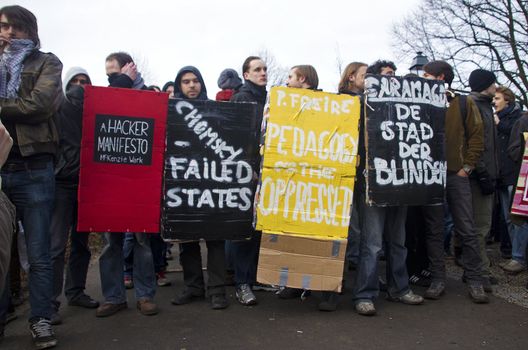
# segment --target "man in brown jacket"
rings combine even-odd
[[[62,64],[55,55],[39,51],[40,44],[36,18],[31,12],[21,6],[7,6],[0,9],[0,119],[13,139],[13,146],[1,170],[2,190],[16,207],[17,219],[21,220],[25,230],[28,258],[31,267],[28,275],[30,311],[30,330],[36,347],[42,349],[55,346],[57,342],[50,325],[52,284],[52,271],[49,251],[50,247],[50,224],[55,185],[53,164],[58,144],[58,135],[55,125],[54,118],[62,100],[62,89],[61,78]],[[0,316],[6,314],[0,309]]]
[[[466,97],[463,106],[460,101],[461,97],[453,93],[449,88],[455,76],[452,68],[446,61],[433,61],[424,66],[424,78],[443,80],[448,84],[448,97],[449,105],[446,115],[445,129],[446,145],[447,173],[446,198],[453,218],[456,233],[461,239],[463,248],[462,261],[464,272],[464,278],[468,284],[469,295],[475,303],[488,303],[489,300],[483,288],[482,264],[479,241],[474,226],[471,188],[469,180],[469,176],[475,167],[484,149],[482,120],[477,106],[470,97]],[[434,281],[425,294],[431,296],[439,296],[445,292],[445,282]],[[428,252],[429,257],[432,252]]]

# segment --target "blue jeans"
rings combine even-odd
[[[124,275],[131,278],[133,273],[134,253],[135,238],[134,233],[125,233],[125,236],[123,246],[124,268]]]
[[[126,293],[124,283],[124,268],[123,247],[124,233],[105,233],[104,237],[106,241],[106,245],[103,250],[99,259],[102,291],[106,303],[117,304],[126,302]],[[148,235],[144,233],[133,233],[134,240],[133,249],[134,258],[133,269],[133,276],[136,299],[153,299],[156,291],[156,280],[154,271],[153,260]]]
[[[385,240],[386,273],[388,288],[388,294],[392,297],[399,297],[409,292],[408,275],[406,264],[407,250],[405,246],[405,226],[407,207],[382,207],[368,206],[365,202],[365,194],[358,194],[358,206],[360,222],[360,253],[354,290],[354,298],[357,302],[364,301],[372,301],[379,296],[378,259],[383,247],[383,241]]]
[[[149,237],[151,248],[152,253],[153,257],[154,269],[156,273],[163,272],[165,271],[168,264],[166,258],[167,244],[162,238],[161,234],[157,233],[158,234],[150,234]]]
[[[235,282],[236,286],[240,286],[242,284],[247,284],[252,285],[256,283],[257,267],[261,236],[261,232],[256,230],[250,240],[236,241],[231,241],[231,243],[235,273]]]
[[[28,279],[29,291],[29,300],[31,309],[30,320],[41,317],[49,319],[51,315],[51,302],[53,290],[53,274],[50,255],[50,224],[55,191],[55,182],[53,164],[50,160],[44,169],[29,169],[22,171],[10,172],[2,171],[2,189],[16,207],[17,218],[21,220],[25,231],[28,259],[30,266]]]
[[[512,239],[513,224],[510,219],[510,205],[512,196],[513,186],[514,185],[510,185],[505,187],[500,187],[498,190],[498,197],[500,205],[502,215],[506,223],[510,237]]]
[[[346,255],[346,261],[348,261],[355,265],[357,265],[359,259],[360,239],[359,214],[358,215],[357,201],[354,201],[351,207],[351,213],[349,226],[348,233]]]
[[[447,254],[451,252],[451,242],[453,233],[454,225],[453,219],[451,214],[450,209],[446,201],[445,200],[444,205],[444,250]]]
[[[90,260],[91,254],[88,243],[89,235],[87,232],[77,232],[77,192],[78,188],[77,184],[56,182],[55,206],[54,206],[51,224],[51,245],[50,252],[54,276],[53,285],[54,290],[52,298],[52,307],[55,312],[59,310],[60,304],[58,298],[62,294],[64,281],[65,254],[68,238],[71,238],[70,252],[66,276],[65,295],[70,302],[83,296],[86,283],[86,278]]]
[[[513,229],[511,233],[512,243],[512,259],[520,263],[525,266],[527,265],[527,259],[526,255],[528,243],[528,223],[525,223],[521,226],[513,225]]]

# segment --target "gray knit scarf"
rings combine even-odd
[[[18,92],[21,80],[21,73],[23,69],[23,60],[35,49],[35,45],[32,40],[26,39],[13,39],[9,46],[0,57],[0,97],[5,98],[14,98],[18,97]],[[8,73],[9,75],[9,82],[8,79]]]

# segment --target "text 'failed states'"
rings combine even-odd
[[[168,208],[221,209],[231,209],[242,212],[249,212],[252,207],[254,191],[252,188],[254,184],[254,178],[253,167],[247,160],[236,159],[243,155],[243,148],[236,148],[230,145],[221,135],[221,130],[215,130],[190,101],[177,101],[174,108],[177,114],[182,117],[188,129],[196,138],[188,139],[181,139],[174,141],[174,146],[191,151],[194,147],[201,148],[205,147],[211,150],[218,159],[210,159],[206,157],[196,157],[179,155],[169,155],[166,159],[166,178],[171,180],[166,182],[165,203]],[[228,188],[217,187],[222,184]],[[229,184],[234,184],[230,188]]]

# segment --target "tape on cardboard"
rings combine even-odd
[[[341,242],[336,240],[334,242],[333,240],[332,251],[332,256],[334,257],[338,257],[339,255],[340,248]]]
[[[279,286],[284,287],[287,285],[288,277],[288,267],[282,267],[280,270]]]
[[[303,275],[302,280],[302,287],[303,289],[308,290],[310,289],[311,277],[310,275]]]

